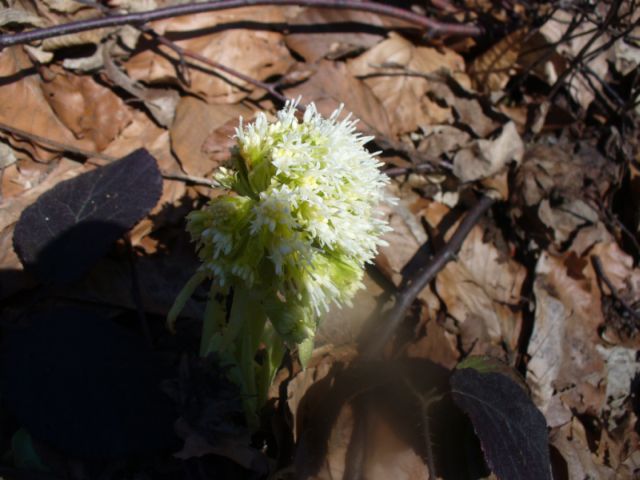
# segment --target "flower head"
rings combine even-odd
[[[263,292],[265,309],[276,329],[286,340],[297,343],[313,335],[316,318],[333,304],[347,304],[361,285],[364,264],[371,261],[382,241],[379,237],[390,228],[376,213],[375,207],[383,198],[383,189],[389,179],[379,171],[381,163],[363,147],[373,137],[365,137],[356,132],[356,121],[349,116],[339,121],[341,107],[328,118],[323,118],[312,103],[307,107],[301,122],[296,116],[296,102],[288,102],[272,122],[261,112],[254,122],[236,129],[237,144],[232,159],[234,169],[221,169],[216,178],[229,191],[229,195],[214,198],[203,210],[192,212],[188,218],[188,229],[197,245],[203,267],[220,286],[241,285]]]

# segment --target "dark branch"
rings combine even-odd
[[[429,30],[431,34],[451,34],[477,36],[482,33],[482,29],[476,25],[464,24],[449,24],[428,18],[410,11],[388,5],[366,1],[350,0],[220,0],[200,3],[177,5],[149,11],[114,15],[84,20],[14,34],[0,35],[0,48],[65,35],[101,28],[116,27],[126,25],[143,25],[149,22],[174,17],[248,6],[304,6],[333,9],[366,11],[406,21],[424,29]]]
[[[426,267],[409,280],[407,287],[398,294],[395,304],[383,322],[376,334],[365,347],[363,354],[363,358],[373,358],[379,355],[405,317],[406,313],[421,291],[429,284],[448,262],[454,258],[467,236],[483,215],[494,204],[494,199],[483,195],[464,218],[448,243],[434,256]]]

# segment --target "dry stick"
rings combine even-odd
[[[446,264],[453,259],[471,230],[494,202],[493,198],[483,195],[467,214],[445,247],[434,256],[426,267],[411,278],[407,286],[397,296],[395,305],[384,320],[376,335],[365,348],[362,355],[363,360],[370,360],[381,355],[383,349],[405,317],[406,313],[419,294]],[[344,477],[347,480],[362,480],[364,476],[364,463],[366,448],[366,432],[367,426],[364,420],[368,417],[370,405],[367,397],[360,399],[361,408],[357,411],[355,423],[348,452],[352,458],[349,458]],[[435,474],[431,453],[426,460],[431,477]]]
[[[175,43],[151,30],[145,32],[151,35],[162,44],[173,50],[180,56],[191,58],[242,80],[266,91],[274,97],[284,103],[287,101],[287,98],[275,89],[274,85],[263,82],[259,80],[255,79],[236,70],[214,61],[198,53],[187,50],[181,47]]]
[[[107,161],[114,161],[115,158],[101,153],[85,150],[69,145],[35,134],[16,128],[0,122],[0,130],[39,144],[44,147],[53,147],[56,151],[72,153],[87,158],[98,158]]]
[[[615,0],[612,4],[604,21],[597,31],[585,44],[571,62],[567,69],[563,71],[554,84],[547,96],[548,101],[552,101],[559,90],[563,85],[568,76],[572,73],[581,62],[583,57],[588,54],[591,47],[595,42],[606,30],[606,29],[613,20],[621,4],[621,0]]]
[[[53,150],[63,153],[68,152],[78,155],[86,159],[97,158],[108,162],[112,162],[118,160],[118,158],[98,152],[85,150],[25,131],[5,124],[0,122],[0,130],[39,144],[44,147],[52,147]],[[163,179],[180,181],[214,188],[219,185],[214,181],[204,178],[175,173],[161,172]]]
[[[611,281],[605,273],[603,267],[601,260],[598,255],[592,255],[592,261],[594,269],[599,278],[604,282],[610,291],[610,295],[624,307],[624,308],[635,320],[640,321],[640,314],[627,302],[618,294],[617,290]]]
[[[457,252],[472,229],[484,214],[494,203],[494,199],[488,196],[482,196],[464,218],[448,243],[433,257],[425,268],[413,276],[408,283],[407,287],[398,294],[395,305],[382,323],[374,338],[364,347],[363,358],[371,359],[380,355],[384,347],[391,338],[404,318],[406,313],[419,294],[450,260],[454,259]]]
[[[0,48],[101,28],[129,25],[142,25],[152,21],[193,14],[249,6],[304,6],[331,9],[365,11],[403,20],[429,30],[434,34],[452,34],[477,36],[483,33],[482,29],[476,25],[443,23],[423,16],[410,11],[388,5],[366,1],[350,0],[220,0],[200,3],[179,5],[148,11],[115,15],[79,21],[13,34],[9,34],[0,36]]]

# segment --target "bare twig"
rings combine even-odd
[[[96,158],[108,162],[112,162],[118,160],[118,158],[98,152],[85,150],[44,137],[34,134],[0,123],[0,131],[4,131],[25,139],[32,141],[44,147],[51,147],[54,151],[62,153],[72,153],[87,159]],[[176,173],[161,172],[163,179],[180,181],[193,184],[206,186],[214,188],[218,186],[214,181],[209,179]],[[92,163],[98,163],[100,166],[100,162],[89,162]]]
[[[305,6],[331,9],[365,11],[403,20],[429,31],[433,34],[451,34],[477,36],[481,34],[482,30],[479,26],[467,24],[453,24],[445,23],[422,16],[411,11],[388,5],[368,1],[348,0],[220,0],[191,4],[176,5],[148,11],[114,15],[84,20],[14,34],[0,35],[0,48],[101,28],[114,27],[126,25],[143,25],[152,21],[181,16],[248,6]]]
[[[276,90],[273,84],[266,83],[244,74],[236,70],[214,61],[200,54],[183,48],[165,37],[153,32],[154,37],[162,44],[174,50],[179,56],[191,58],[244,81],[256,87],[264,90],[282,102],[286,102],[287,98],[282,94]],[[144,33],[151,33],[151,30]]]
[[[397,167],[391,168],[384,170],[385,174],[390,177],[396,177],[413,173],[432,172],[436,171],[436,167],[430,163],[423,163],[418,165],[410,167]]]
[[[363,357],[367,359],[373,358],[379,355],[405,317],[406,313],[418,295],[440,271],[455,255],[472,229],[484,214],[494,203],[494,199],[487,196],[482,196],[465,217],[445,247],[434,256],[426,267],[410,279],[406,287],[398,294],[395,304],[376,332],[376,334],[364,348]]]
[[[598,255],[592,255],[592,263],[595,271],[598,276],[605,284],[609,290],[612,297],[632,316],[635,320],[640,321],[640,313],[636,310],[618,294],[617,290],[613,284],[604,271],[603,266],[601,260]]]
[[[82,149],[66,144],[35,134],[16,128],[0,122],[0,130],[33,142],[38,144],[45,148],[50,147],[55,151],[62,152],[62,153],[66,152],[78,155],[84,158],[98,158],[107,161],[112,161],[116,158],[101,153]]]

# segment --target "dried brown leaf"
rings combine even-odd
[[[36,135],[54,139],[59,142],[90,150],[93,144],[88,140],[76,140],[73,134],[57,116],[45,97],[39,76],[35,74],[34,65],[20,47],[9,47],[0,52],[0,77],[5,78],[6,82],[0,89],[0,122]],[[39,159],[45,161],[52,159],[56,154],[27,140],[9,135],[11,146],[29,151]]]
[[[586,59],[589,54],[606,44],[610,37],[609,33],[605,32],[601,34],[600,28],[590,20],[584,20],[572,32],[571,39],[560,43],[555,47],[557,52],[564,57],[565,62],[554,75],[549,76],[553,83],[570,66],[570,62],[578,56],[585,45],[590,42],[593,36],[598,36],[583,55]],[[568,79],[567,83],[571,95],[585,110],[595,97],[593,86],[599,91],[602,87],[599,82],[590,82],[580,70],[576,70]],[[559,9],[554,14],[539,30],[549,44],[554,44],[560,40],[566,32],[574,14],[568,11]],[[606,77],[608,70],[608,51],[606,49],[585,61],[585,65],[590,69],[590,73],[602,79]],[[602,3],[593,6],[604,19],[607,8],[614,8]]]
[[[414,209],[422,207],[422,199],[409,188],[400,190],[397,185],[393,184],[389,188],[389,193],[400,200],[394,205],[382,205],[381,208],[387,216],[392,230],[385,234],[383,238],[388,244],[380,247],[376,263],[389,280],[397,286],[401,283],[405,274],[404,269],[419,249],[428,239],[427,235]]]
[[[391,33],[388,39],[378,44],[357,58],[348,62],[349,71],[354,75],[362,78],[385,108],[395,135],[414,131],[421,125],[448,123],[452,118],[450,112],[439,106],[426,95],[434,82],[440,82],[447,76],[452,76],[464,85],[468,85],[468,79],[464,73],[465,66],[462,57],[450,50],[444,49],[440,51],[434,48],[418,47],[397,34]]]
[[[517,345],[522,322],[520,310],[521,300],[520,294],[526,274],[524,267],[504,254],[491,242],[485,241],[483,228],[476,226],[469,234],[458,253],[456,261],[449,262],[436,278],[437,297],[426,289],[426,302],[433,311],[437,311],[441,301],[446,307],[447,315],[452,323],[451,328],[457,330],[461,337],[463,351],[471,351],[475,354],[492,354],[499,357],[504,357],[503,346],[509,351],[514,351]]]
[[[315,350],[306,368],[298,373],[287,385],[287,405],[293,417],[293,432],[294,440],[298,439],[303,429],[305,415],[312,415],[314,409],[309,407],[314,407],[319,398],[306,397],[310,388],[327,377],[335,364],[346,365],[358,354],[355,345],[346,345],[335,348],[331,345],[326,345]],[[270,397],[278,397],[277,392],[272,389]]]
[[[40,195],[60,182],[74,177],[88,169],[88,168],[79,163],[63,158],[53,169],[41,178],[37,179],[30,187],[17,196],[8,198],[4,197],[0,204],[0,231],[10,227],[17,221],[24,208],[32,204]]]
[[[427,359],[448,369],[453,369],[457,364],[460,359],[460,353],[458,347],[458,339],[456,335],[450,332],[438,321],[437,312],[432,312],[428,305],[423,305],[423,321],[419,326],[419,330],[422,334],[418,339],[407,348],[407,355],[411,358],[416,358]]]
[[[165,127],[170,127],[174,119],[176,107],[180,97],[177,91],[173,89],[146,87],[139,82],[137,82],[128,77],[112,59],[110,51],[112,47],[103,47],[102,58],[104,65],[104,71],[107,78],[117,86],[142,102],[157,123]]]
[[[590,478],[606,480],[613,480],[618,478],[614,470],[600,463],[594,453],[590,451],[588,438],[584,427],[578,419],[573,417],[570,422],[559,428],[552,430],[550,437],[550,442],[560,453],[564,458],[567,467],[569,480],[581,480],[586,478]]]
[[[344,63],[323,60],[318,63],[315,73],[307,81],[286,91],[287,96],[294,98],[301,95],[303,103],[315,102],[318,109],[325,116],[331,114],[339,105],[344,103],[346,112],[352,112],[355,117],[361,119],[358,128],[368,134],[377,134],[390,135],[391,129],[385,108],[364,82],[352,76]]]
[[[350,382],[345,382],[344,378],[336,377],[335,373],[345,368],[344,364],[352,359],[356,350],[346,346],[335,350],[317,350],[309,367],[297,375],[288,385],[288,404],[293,414],[298,442],[296,465],[301,467],[301,462],[314,456],[313,462],[319,469],[314,472],[297,472],[299,478],[323,480],[343,478],[348,462],[353,460],[347,455],[352,440],[354,417],[354,410],[349,402],[354,394],[358,393],[358,385],[365,390],[371,381],[364,378],[368,375],[363,372]],[[429,478],[427,466],[411,445],[399,437],[398,429],[373,410],[367,418],[368,430],[363,466],[363,476],[374,480],[392,478],[415,480]],[[317,461],[318,452],[308,450],[321,447],[323,457]],[[306,462],[302,467],[307,470],[309,466]],[[323,432],[316,431],[322,425]],[[331,418],[323,417],[330,413]]]
[[[223,105],[210,105],[203,101],[193,97],[183,97],[178,105],[175,120],[170,130],[172,148],[179,160],[182,167],[189,175],[202,176],[210,175],[222,162],[229,157],[229,149],[236,143],[231,139],[235,133],[229,126],[237,127],[240,115],[248,120],[254,115],[250,108],[241,104]]]
[[[550,426],[561,425],[570,419],[571,410],[598,416],[605,404],[605,380],[607,373],[605,364],[596,347],[599,342],[598,329],[604,323],[600,302],[600,295],[592,265],[588,260],[580,263],[573,261],[575,254],[566,254],[562,256],[553,256],[545,252],[541,256],[536,267],[536,279],[534,285],[536,304],[534,329],[528,347],[530,358],[527,369],[527,381],[532,389],[533,399],[545,415]]]
[[[524,151],[524,144],[513,122],[508,122],[494,139],[481,139],[473,141],[470,145],[457,152],[454,158],[453,172],[462,182],[469,182],[489,177],[494,175],[505,169],[510,162],[521,162]]]
[[[103,151],[131,121],[132,117],[130,112],[121,99],[111,89],[97,83],[92,77],[72,74],[58,67],[54,66],[48,68],[43,75],[46,80],[42,82],[42,90],[51,108],[66,127],[73,132],[76,138],[92,141],[91,150]]]
[[[153,22],[150,26],[159,33],[175,39],[177,44],[184,49],[204,56],[210,60],[229,67],[257,80],[264,80],[275,75],[284,74],[293,64],[293,60],[284,44],[283,37],[280,33],[260,30],[232,29],[220,28],[221,24],[237,22],[283,23],[285,19],[282,9],[261,7],[250,7],[179,17]],[[190,85],[182,87],[188,91],[219,103],[234,103],[248,96],[254,86],[240,79],[214,69],[210,72],[211,66],[190,70]],[[167,57],[175,59],[175,52],[161,45],[162,54],[156,53],[153,49],[147,48],[138,53],[125,63],[125,67],[130,77],[139,81],[154,83],[177,82],[176,61],[170,62]]]
[[[471,136],[466,132],[453,126],[443,125],[436,125],[432,126],[426,125],[421,127],[423,135],[418,146],[417,150],[426,154],[434,158],[440,157],[442,155],[452,155],[463,146],[470,142]]]

